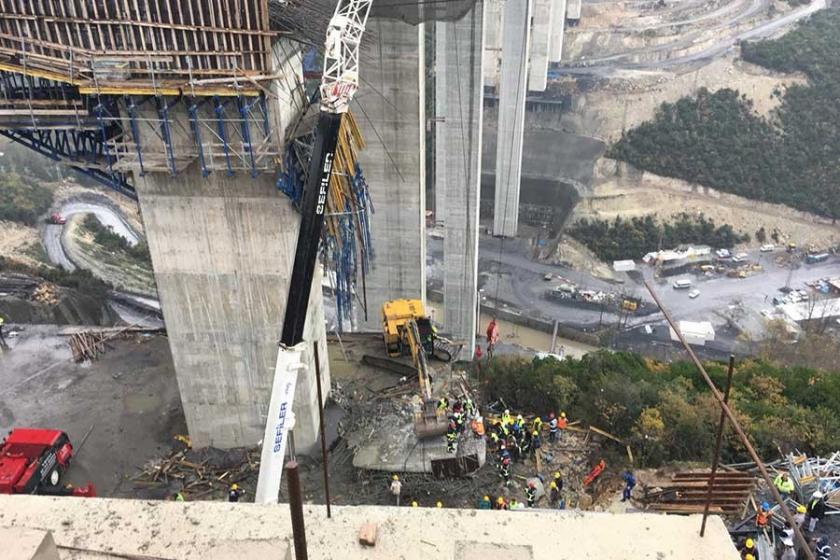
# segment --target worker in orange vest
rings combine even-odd
[[[761,506],[760,510],[757,512],[755,520],[757,528],[763,529],[768,527],[772,516],[772,512],[770,511],[770,507],[768,502],[764,502]]]
[[[564,433],[568,426],[568,421],[565,412],[561,412],[560,416],[557,421],[557,427],[559,431],[559,438],[561,442],[563,439]]]

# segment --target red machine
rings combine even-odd
[[[61,214],[56,212],[57,213],[52,213],[49,220],[50,223],[56,225],[62,225],[66,224],[66,220]]]
[[[95,496],[95,489],[92,484],[80,488],[62,487],[60,484],[73,456],[73,447],[66,433],[58,430],[19,428],[11,431],[0,446],[0,494],[39,494],[56,495]]]

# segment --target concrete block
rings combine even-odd
[[[0,540],[3,550],[2,556],[4,560],[61,560],[51,533],[48,531],[18,527],[10,528],[0,528]]]

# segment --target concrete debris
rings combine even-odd
[[[377,526],[375,523],[366,523],[359,529],[359,540],[360,544],[367,546],[375,546],[376,542],[376,538]]]

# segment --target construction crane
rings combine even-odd
[[[305,347],[302,341],[313,277],[316,264],[338,141],[342,120],[358,88],[360,43],[363,36],[373,0],[339,0],[327,30],[324,55],[324,68],[320,89],[320,110],[310,162],[308,179],[301,203],[301,221],[276,367],[262,448],[261,463],[255,500],[264,503],[277,503],[288,434],[294,423],[292,411],[295,388],[299,372],[306,369],[303,359]]]

